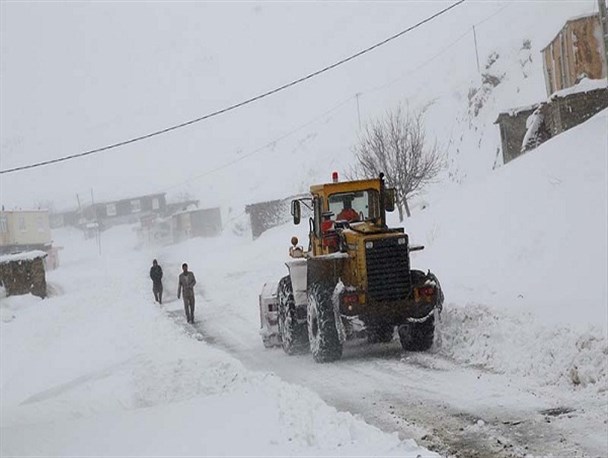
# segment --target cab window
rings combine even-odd
[[[314,197],[313,201],[314,219],[314,232],[317,237],[321,236],[320,224],[321,220],[322,208],[322,200],[318,197]]]
[[[376,218],[379,216],[378,193],[375,189],[352,192],[337,193],[329,195],[329,211],[333,213],[332,218],[336,220],[345,219],[353,220],[353,218],[341,218],[340,215],[358,214],[356,220],[362,221]]]

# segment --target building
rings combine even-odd
[[[603,30],[598,13],[575,18],[568,20],[552,41],[542,50],[543,64],[547,95],[549,96],[557,91],[574,86],[585,77],[596,80],[606,78],[606,53],[603,37]]]
[[[214,208],[202,209],[197,208],[178,212],[171,216],[172,226],[173,242],[179,242],[194,237],[211,237],[220,235],[222,228],[221,211],[219,207]]]
[[[0,211],[0,254],[6,254],[17,253],[30,250],[41,250],[46,252],[52,247],[52,241],[49,220],[49,214],[48,210],[37,210],[23,211]]]
[[[166,212],[166,201],[164,193],[158,193],[105,202],[95,203],[82,210],[81,217],[84,221],[95,221],[100,223],[102,229],[119,224],[128,224],[137,223],[143,217],[154,215],[164,215]]]

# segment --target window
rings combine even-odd
[[[378,193],[375,189],[362,191],[350,192],[333,194],[329,196],[329,211],[333,213],[332,219],[336,219],[339,214],[346,208],[351,208],[360,215],[358,219],[363,220],[373,219],[379,217],[379,202]]]
[[[132,213],[136,213],[141,211],[141,204],[140,200],[136,199],[138,200],[132,200],[131,203],[131,211]]]
[[[26,222],[24,217],[22,215],[20,218],[19,216],[18,222],[19,230],[22,232],[26,232],[27,228],[26,227]]]
[[[1,216],[0,219],[0,233],[7,233],[8,231],[8,224],[7,217],[5,216]]]
[[[319,238],[321,235],[321,223],[322,207],[321,209],[322,200],[318,197],[314,197],[313,202],[314,219],[313,220],[314,228],[314,232]]]
[[[107,216],[116,216],[117,214],[116,204],[115,203],[111,203],[106,205],[106,212]]]
[[[154,210],[158,210],[160,207],[160,203],[158,198],[153,198],[152,201],[152,209]]]
[[[43,217],[39,216],[38,218],[37,216],[37,229],[39,233],[41,233],[45,232],[45,226]]]

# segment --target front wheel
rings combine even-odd
[[[430,349],[433,343],[435,326],[434,323],[434,316],[432,316],[422,323],[409,323],[399,326],[398,331],[402,347],[406,351],[425,351]]]
[[[337,318],[332,299],[333,289],[319,283],[313,283],[308,290],[308,309],[307,313],[308,333],[311,353],[316,362],[330,362],[340,359],[342,355],[342,343],[340,339],[337,324]]]

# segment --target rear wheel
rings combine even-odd
[[[283,351],[289,355],[305,353],[309,348],[307,326],[307,322],[298,323],[296,315],[296,308],[293,293],[291,278],[287,276],[281,279],[279,283],[278,290],[279,309],[278,320],[279,333],[281,337]]]
[[[307,315],[308,331],[311,352],[316,362],[328,362],[340,359],[342,355],[342,345],[337,327],[337,319],[332,299],[333,290],[327,286],[320,283],[313,283],[308,290],[308,311]]]
[[[430,349],[433,343],[435,326],[434,325],[434,317],[432,316],[422,323],[408,323],[400,326],[398,330],[401,343],[402,346],[405,351],[425,351]]]

